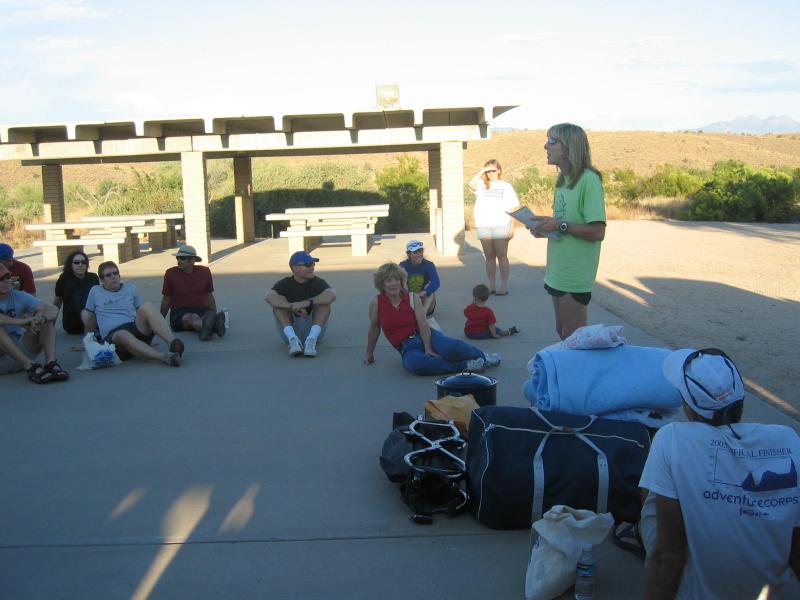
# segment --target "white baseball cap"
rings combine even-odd
[[[707,419],[713,419],[715,413],[743,399],[744,395],[744,385],[738,369],[730,358],[722,351],[712,348],[702,350],[684,349],[675,351],[668,355],[662,366],[663,373],[668,381],[678,389],[683,399],[695,413]]]

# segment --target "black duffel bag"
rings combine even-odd
[[[501,406],[486,406],[473,411],[470,423],[467,463],[471,509],[481,523],[493,529],[526,529],[554,505],[564,504],[573,508],[612,513],[615,521],[639,521],[641,505],[638,485],[650,445],[649,435],[645,427],[639,423],[543,411],[532,408]]]

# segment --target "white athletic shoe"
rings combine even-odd
[[[496,353],[487,353],[485,361],[486,362],[486,366],[491,367],[498,367],[501,362],[501,358],[500,354]]]
[[[433,316],[429,316],[431,317],[427,317],[427,319],[428,323],[431,328],[439,331],[442,332],[442,328],[441,327]]]
[[[308,337],[305,342],[303,354],[308,357],[316,357],[318,353],[316,349],[316,345],[317,339],[313,337]]]
[[[465,370],[472,372],[482,372],[485,366],[485,362],[483,358],[477,357],[479,358],[471,359],[466,361]]]
[[[290,356],[297,356],[303,353],[303,348],[300,341],[298,337],[293,337],[289,339],[288,348]]]

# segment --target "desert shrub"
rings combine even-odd
[[[376,174],[376,182],[380,193],[390,205],[389,215],[385,220],[385,224],[379,221],[380,231],[403,232],[414,232],[425,231],[429,229],[428,194],[429,190],[427,174],[420,170],[420,161],[415,157],[404,155],[399,155],[397,164],[384,168]]]
[[[43,201],[43,193],[40,185],[28,184],[20,184],[13,188],[9,196],[10,204],[16,207],[21,208],[26,205],[41,205]]]
[[[253,189],[259,191],[265,191],[277,189],[319,189],[326,187],[332,189],[375,190],[374,176],[370,169],[357,167],[353,165],[329,162],[311,163],[295,167],[289,164],[281,162],[253,162]]]
[[[181,212],[183,210],[181,170],[178,164],[169,164],[149,173],[133,169],[133,183],[103,183],[103,196],[95,195],[97,201],[92,213],[99,215],[134,214],[147,213]]]
[[[681,213],[681,218],[692,220],[703,220],[749,222],[789,222],[797,217],[798,190],[800,189],[800,175],[792,175],[770,168],[753,169],[740,161],[721,161],[714,166],[711,179],[691,197],[688,205]]]
[[[275,236],[288,225],[284,222],[268,223],[258,217],[264,214],[283,211],[287,208],[311,206],[332,206],[385,203],[386,199],[377,192],[372,168],[332,162],[310,163],[296,167],[282,162],[264,162],[254,161],[253,166],[254,207],[256,214],[256,236],[268,237],[274,232]],[[235,215],[232,174],[228,170],[229,176],[214,175],[213,181],[209,172],[210,220],[211,235],[219,237],[233,237],[235,233]],[[213,186],[218,186],[216,191],[211,190]]]
[[[396,163],[375,174],[368,164],[361,166],[331,162],[311,163],[297,167],[281,162],[255,162],[253,169],[254,207],[257,215],[283,211],[288,208],[311,206],[336,206],[390,203],[390,214],[388,218],[379,220],[376,228],[377,232],[422,231],[428,230],[428,185],[427,174],[421,170],[419,160],[402,154]],[[210,223],[212,235],[227,237],[235,235],[234,204],[232,194],[210,202]],[[256,218],[256,236],[267,237],[287,227],[285,222],[267,223],[262,218]]]
[[[540,175],[538,169],[534,166],[530,166],[523,169],[522,173],[510,182],[513,186],[519,198],[521,203],[526,204],[531,207],[534,212],[540,213],[547,210],[552,206],[556,177],[555,175]]]
[[[637,176],[632,169],[627,169],[615,168],[603,180],[604,190],[608,198],[617,199],[623,203],[635,201],[642,195],[642,187],[641,178]]]
[[[685,198],[699,190],[708,178],[699,172],[676,166],[666,164],[657,168],[653,174],[640,180],[640,189],[638,197],[645,196],[664,196],[676,198]]]

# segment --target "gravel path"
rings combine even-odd
[[[719,347],[735,359],[751,391],[800,422],[800,392],[798,388],[800,361],[800,224],[780,225],[660,221],[611,221],[603,245],[597,282],[593,299],[606,309],[675,347]],[[545,244],[519,229],[510,249],[516,258],[533,266],[543,266],[545,262]]]

